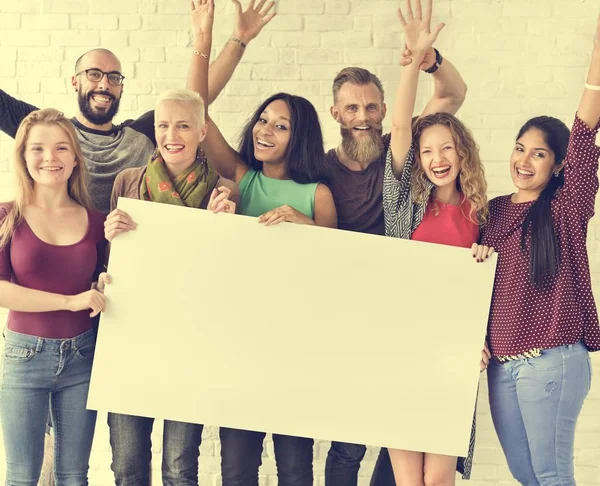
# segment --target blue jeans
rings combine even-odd
[[[325,482],[326,486],[356,486],[358,482],[358,473],[361,462],[366,452],[366,446],[357,444],[338,442],[333,441],[327,457],[325,469]],[[381,448],[373,473],[370,484],[372,486],[394,486],[396,485],[388,452],[386,448]]]
[[[12,486],[37,485],[43,461],[45,432],[50,411],[55,432],[55,449],[54,470],[56,486],[87,486],[87,476],[97,412],[85,410],[95,346],[95,338],[91,330],[71,339],[46,339],[14,332],[7,329],[4,333],[5,345],[3,360],[2,383],[0,389],[0,416],[5,444],[7,465],[6,484]]]
[[[259,482],[258,470],[261,464],[261,457],[265,433],[221,427],[219,433],[221,442],[222,478],[222,486],[258,486]],[[279,486],[313,486],[313,439],[273,434],[274,448]]]
[[[140,417],[121,414],[108,413],[108,423],[110,431],[110,442],[112,450],[112,461],[111,468],[114,473],[116,486],[150,486],[152,453],[151,435],[154,422],[153,418]],[[202,438],[203,425],[164,420],[163,442],[162,477],[164,486],[198,486],[198,471],[199,449]]]
[[[585,398],[591,386],[591,364],[588,351],[583,343],[544,349],[539,357],[501,363],[492,359],[488,368],[489,398],[493,422],[510,469],[515,479],[525,486],[575,486],[573,461],[575,426]]]

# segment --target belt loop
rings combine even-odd
[[[44,339],[38,337],[37,340],[35,351],[37,353],[38,353],[42,350],[43,346],[43,343]]]

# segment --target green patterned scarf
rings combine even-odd
[[[209,165],[203,152],[198,148],[195,162],[181,174],[172,180],[168,173],[163,158],[157,149],[148,162],[144,179],[141,185],[140,192],[142,200],[158,202],[167,204],[197,208],[206,207],[212,191],[216,185],[218,178],[217,172]]]

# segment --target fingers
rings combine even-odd
[[[414,18],[413,12],[412,9],[411,0],[406,0],[406,18],[409,20],[413,20]]]
[[[90,297],[89,308],[93,311],[90,313],[90,317],[94,317],[104,310],[105,306],[105,296],[101,292],[94,290],[90,290]]]
[[[489,247],[484,245],[478,245],[475,243],[471,246],[472,255],[476,260],[477,263],[482,262],[486,259],[490,257],[495,251],[493,247]]]
[[[263,214],[258,217],[258,222],[261,223],[262,223],[268,220],[275,212],[275,210],[271,210]]]
[[[427,0],[427,4],[426,8],[425,15],[423,19],[426,23],[429,26],[431,22],[432,14],[432,0]]]
[[[276,12],[272,12],[271,14],[267,15],[263,18],[263,25],[265,25],[269,23],[276,15]]]
[[[242,12],[242,6],[239,0],[232,0],[232,3],[234,3],[236,14],[241,14]]]
[[[442,30],[445,25],[444,23],[440,23],[433,29],[432,33],[434,40],[437,39],[437,35],[438,36],[440,31]]]
[[[399,19],[402,27],[404,27],[407,23],[406,19],[405,18],[402,13],[401,9],[399,7],[397,11]]]
[[[410,57],[402,57],[399,62],[402,67],[404,67],[410,65],[412,62],[412,58]]]
[[[422,18],[422,11],[421,0],[416,0],[415,17],[415,18],[420,19]]]
[[[281,223],[286,221],[287,215],[283,214],[278,216],[276,215],[274,215],[272,219],[271,217],[271,221],[267,221],[265,225],[267,226],[274,225]]]
[[[264,17],[268,14],[271,9],[275,6],[275,2],[272,0],[261,10],[260,14]],[[271,15],[275,14],[275,12],[272,12]]]
[[[97,290],[103,293],[106,286],[107,285],[111,283],[111,279],[109,275],[107,273],[103,272],[98,276]]]
[[[266,0],[259,0],[259,2],[253,9],[258,12],[260,12],[260,11],[266,2]]]
[[[225,207],[225,201],[228,201],[231,191],[230,189],[224,186],[214,189],[211,195],[211,199],[212,205],[209,201],[209,207],[214,213],[221,212]],[[215,197],[216,193],[219,195]]]
[[[213,210],[214,206],[214,201],[218,194],[218,192],[216,188],[214,188],[209,199],[209,202],[207,208],[209,210]]]
[[[105,238],[110,242],[120,233],[122,233],[135,230],[137,225],[132,222],[130,223],[119,220],[115,220],[110,222],[105,222]]]
[[[491,353],[488,346],[487,342],[484,342],[484,349],[483,351],[487,354],[488,358],[492,359],[491,358]]]

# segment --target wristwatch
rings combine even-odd
[[[436,56],[434,64],[429,68],[423,71],[426,73],[431,74],[432,74],[437,71],[442,63],[443,59],[439,51],[435,48],[434,49]]]

